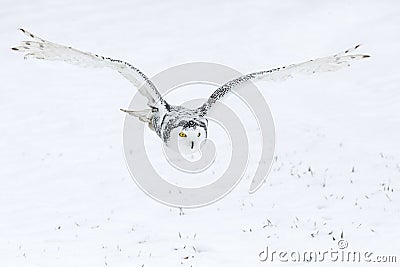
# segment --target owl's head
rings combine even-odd
[[[183,154],[192,154],[198,152],[203,144],[207,137],[207,129],[208,123],[207,119],[203,118],[196,118],[184,122],[182,126],[177,128],[172,134],[177,135],[172,138],[177,140],[177,144],[179,151]]]

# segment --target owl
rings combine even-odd
[[[178,148],[181,154],[191,154],[199,151],[202,145],[207,140],[208,130],[208,124],[207,115],[217,101],[229,94],[232,90],[241,86],[246,83],[262,80],[267,81],[276,81],[288,79],[298,74],[309,74],[334,71],[350,66],[350,61],[368,58],[369,55],[352,53],[361,45],[356,46],[334,55],[315,59],[296,64],[251,73],[226,82],[212,93],[205,103],[196,108],[192,109],[183,106],[170,104],[164,99],[150,79],[139,69],[127,62],[82,51],[66,46],[54,43],[41,38],[23,29],[19,29],[31,39],[22,42],[20,46],[12,48],[12,50],[24,53],[24,58],[33,58],[45,60],[60,61],[85,67],[108,68],[115,70],[132,83],[147,100],[147,110],[120,110],[136,118],[148,125],[168,147]]]

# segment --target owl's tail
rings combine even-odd
[[[152,109],[139,110],[139,111],[130,110],[120,109],[121,111],[126,113],[132,116],[137,118],[141,121],[147,123],[148,123],[150,129],[154,130],[154,128],[151,121],[152,119]]]

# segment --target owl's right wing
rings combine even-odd
[[[23,41],[20,46],[12,48],[13,50],[25,53],[24,58],[32,57],[38,59],[56,61],[63,61],[74,65],[78,65],[84,67],[102,68],[105,67],[118,71],[123,76],[137,87],[140,93],[147,98],[149,106],[153,106],[157,103],[164,102],[161,95],[155,86],[147,76],[137,68],[126,62],[82,51],[66,46],[50,42],[39,37],[23,29],[19,29],[25,34],[33,40]]]
[[[217,89],[202,106],[197,109],[198,113],[202,116],[205,116],[215,103],[234,89],[249,81],[255,81],[259,80],[268,81],[280,81],[285,80],[299,74],[313,74],[319,72],[329,72],[336,71],[344,67],[350,66],[350,61],[371,57],[369,55],[361,54],[352,54],[351,52],[355,51],[361,45],[356,45],[356,46],[331,56],[319,58],[303,62],[269,70],[256,72],[244,75],[228,82]]]

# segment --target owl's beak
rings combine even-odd
[[[194,147],[194,142],[192,140],[191,145],[191,149],[195,148]]]

